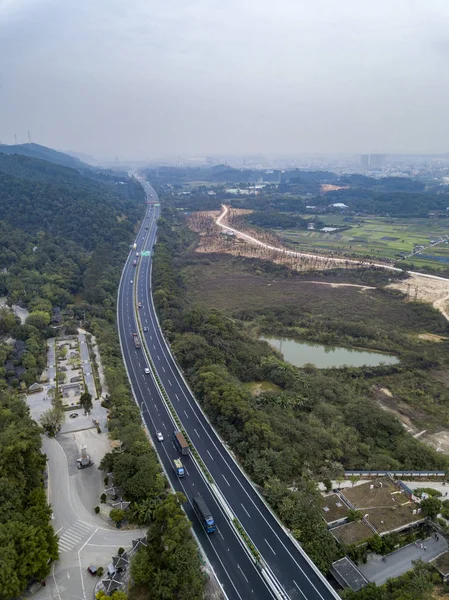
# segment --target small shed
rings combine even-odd
[[[347,557],[345,557],[334,562],[331,567],[330,571],[342,588],[350,588],[355,592],[366,586],[369,582],[359,570],[353,561]]]

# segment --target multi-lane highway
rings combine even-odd
[[[217,532],[208,536],[199,524],[189,504],[185,507],[195,531],[229,598],[270,598],[275,595],[279,598],[322,600],[338,597],[307,556],[283,529],[224,446],[197,404],[179,370],[159,327],[151,295],[151,256],[140,256],[137,267],[133,267],[135,252],[152,251],[156,236],[156,222],[159,215],[159,207],[149,207],[147,216],[138,234],[136,251],[131,251],[124,269],[119,290],[118,307],[118,323],[123,355],[136,400],[141,408],[142,415],[159,451],[162,462],[175,488],[183,491],[189,501],[193,494],[200,492],[213,512],[217,525]],[[138,312],[143,339],[159,378],[192,442],[214,480],[213,492],[192,458],[186,460],[187,476],[181,480],[176,479],[171,464],[178,454],[172,443],[174,424],[169,412],[151,374],[145,374],[146,358],[144,349],[135,349],[131,334],[138,331],[135,306],[136,301],[143,303]],[[230,523],[231,516],[236,517],[243,526],[262,557],[263,572],[254,564]],[[164,434],[166,440],[158,445],[155,433],[158,429]],[[145,183],[144,188],[153,200],[157,199],[156,192]]]

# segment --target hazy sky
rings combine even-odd
[[[449,0],[0,0],[0,141],[14,143],[14,133],[24,142],[30,129],[33,141],[61,149],[69,149],[102,157],[139,158],[181,155],[328,152],[449,152]]]

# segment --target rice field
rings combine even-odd
[[[404,256],[407,262],[413,262],[416,266],[427,264],[437,267],[449,267],[449,261],[449,219],[398,219],[382,217],[351,217],[329,214],[331,215],[319,215],[328,227],[348,227],[348,229],[332,232],[312,231],[300,229],[275,231],[288,245],[299,250],[331,252],[397,260]],[[420,253],[409,256],[416,246],[425,247]],[[436,241],[447,237],[448,239],[436,245],[430,245]]]

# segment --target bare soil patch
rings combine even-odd
[[[406,300],[418,300],[429,303],[442,312],[445,318],[449,320],[449,281],[433,279],[423,276],[425,275],[410,274],[406,280],[397,281],[388,285],[389,288],[398,290],[405,294]]]
[[[429,333],[418,334],[418,338],[421,339],[438,343],[440,343],[448,339],[447,338],[447,337]]]

